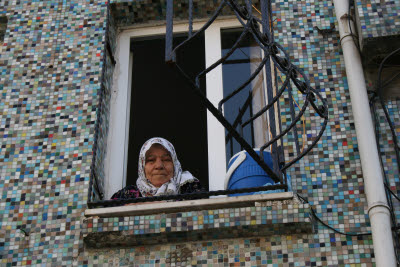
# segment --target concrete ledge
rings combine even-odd
[[[308,222],[277,223],[265,228],[265,225],[257,225],[235,226],[219,228],[213,228],[198,230],[175,232],[166,232],[150,234],[134,235],[132,231],[121,231],[97,233],[90,234],[84,237],[84,242],[87,249],[111,248],[120,247],[129,247],[150,245],[199,241],[208,241],[216,239],[248,238],[275,235],[291,235],[308,233],[312,233],[312,224]]]
[[[294,198],[293,192],[283,192],[281,193],[275,193],[228,197],[215,198],[194,200],[176,201],[175,202],[139,203],[135,205],[130,205],[114,207],[88,209],[84,212],[86,217],[90,217],[94,216],[101,217],[114,217],[125,216],[142,215],[163,213],[167,213],[213,209],[239,207],[255,206],[257,202],[263,202],[281,200],[288,200]]]
[[[86,216],[93,215],[83,219],[82,232],[86,249],[92,249],[114,247],[124,247],[171,243],[200,241],[216,239],[260,237],[258,236],[313,233],[313,224],[311,220],[309,204],[300,203],[292,193],[279,193],[273,194],[256,195],[175,202],[159,203],[88,210]]]

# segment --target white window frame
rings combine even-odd
[[[123,188],[126,184],[126,174],[128,153],[130,110],[131,88],[132,83],[131,79],[133,55],[130,51],[130,43],[132,38],[152,36],[165,34],[165,25],[161,26],[146,26],[123,30],[119,33],[117,41],[116,60],[111,100],[109,127],[105,165],[105,199],[109,199],[113,193]],[[225,130],[219,121],[207,110],[208,169],[209,177],[209,191],[223,190],[226,171]],[[225,19],[215,21],[205,32],[205,42],[206,68],[221,58],[221,29],[225,29],[241,27],[240,21],[234,19]],[[223,97],[223,87],[222,66],[220,65],[206,75],[206,91],[207,97],[212,104],[217,107],[218,103]],[[183,33],[188,31],[188,24],[176,24],[174,27],[174,33]],[[197,22],[192,25],[194,30],[200,29],[204,22]]]

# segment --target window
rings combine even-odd
[[[189,170],[193,175],[201,180],[202,185],[208,187],[207,140],[206,109],[188,87],[186,81],[172,68],[165,63],[165,35],[151,37],[133,38],[130,45],[133,56],[132,71],[131,75],[132,79],[129,131],[129,139],[126,178],[128,184],[135,184],[137,176],[138,155],[144,142],[150,138],[157,136],[164,137],[174,145],[181,163],[185,170]],[[185,50],[183,54],[177,55],[179,62],[191,73],[197,73],[205,68],[204,37],[194,39],[189,48]],[[174,40],[180,42],[188,37],[177,35]],[[203,90],[205,94],[205,83],[203,82]]]
[[[8,20],[6,16],[0,16],[0,50],[1,52],[2,48],[7,27]]]
[[[235,153],[241,150],[237,143],[225,140],[226,133],[224,127],[203,107],[188,87],[184,89],[183,80],[167,69],[165,64],[156,63],[156,54],[164,50],[163,36],[165,35],[165,27],[145,27],[122,31],[118,37],[116,69],[114,75],[106,166],[105,199],[109,199],[112,194],[126,185],[134,183],[137,177],[137,157],[141,146],[149,137],[160,136],[169,139],[174,145],[184,169],[190,171],[202,181],[211,191],[224,189],[224,183],[227,161]],[[229,82],[234,77],[243,80],[238,73],[252,71],[252,61],[260,60],[260,50],[250,42],[242,44],[228,63],[218,67],[206,76],[205,89],[208,99],[217,107],[220,100],[232,90],[234,85]],[[230,45],[237,33],[234,29],[240,26],[237,20],[221,20],[213,23],[197,44],[193,44],[189,56],[177,54],[177,57],[191,59],[184,63],[196,73],[196,68],[204,69],[204,65],[209,66],[220,58],[224,51],[224,47]],[[224,105],[224,111],[233,115],[227,119],[234,120],[237,116],[237,108],[242,106],[250,94],[250,88],[254,88],[250,102],[244,115],[243,120],[265,103],[265,97],[262,73],[255,82],[250,84],[242,94],[236,97],[235,104]],[[267,137],[264,124],[256,121],[253,126],[244,129],[243,134],[254,146],[265,142]],[[187,25],[173,25],[178,38],[187,31]],[[162,115],[159,110],[152,110],[152,103],[169,111]],[[194,30],[199,29],[203,23],[194,24]],[[153,118],[156,122],[155,127],[150,126]],[[168,89],[168,92],[158,91],[162,88]],[[172,117],[180,117],[175,120],[168,120]],[[195,139],[185,138],[186,134]],[[208,181],[203,180],[204,176],[208,176]],[[199,140],[195,145],[192,140]],[[148,100],[161,101],[156,103]],[[169,109],[169,103],[173,108]],[[168,86],[162,85],[167,82]]]

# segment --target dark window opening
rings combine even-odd
[[[4,39],[7,27],[8,20],[6,16],[0,16],[0,43],[3,43],[4,41]]]
[[[208,188],[208,163],[206,109],[188,86],[185,80],[173,69],[165,63],[165,37],[157,36],[158,37],[134,39],[131,43],[131,50],[133,54],[132,81],[128,158],[127,175],[127,185],[136,183],[139,151],[145,141],[153,137],[164,137],[174,145],[183,170],[189,171],[200,180],[203,187]],[[205,68],[205,52],[204,37],[200,37],[190,43],[177,57],[178,62],[193,76]],[[182,42],[186,36],[177,36],[174,40],[178,43]],[[202,88],[205,95],[205,81],[201,81]]]

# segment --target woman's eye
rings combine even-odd
[[[168,157],[169,158],[164,158],[163,161],[170,162],[172,161],[172,159]]]
[[[153,162],[156,160],[153,158],[148,158],[150,159],[146,159],[146,163],[149,162]]]

